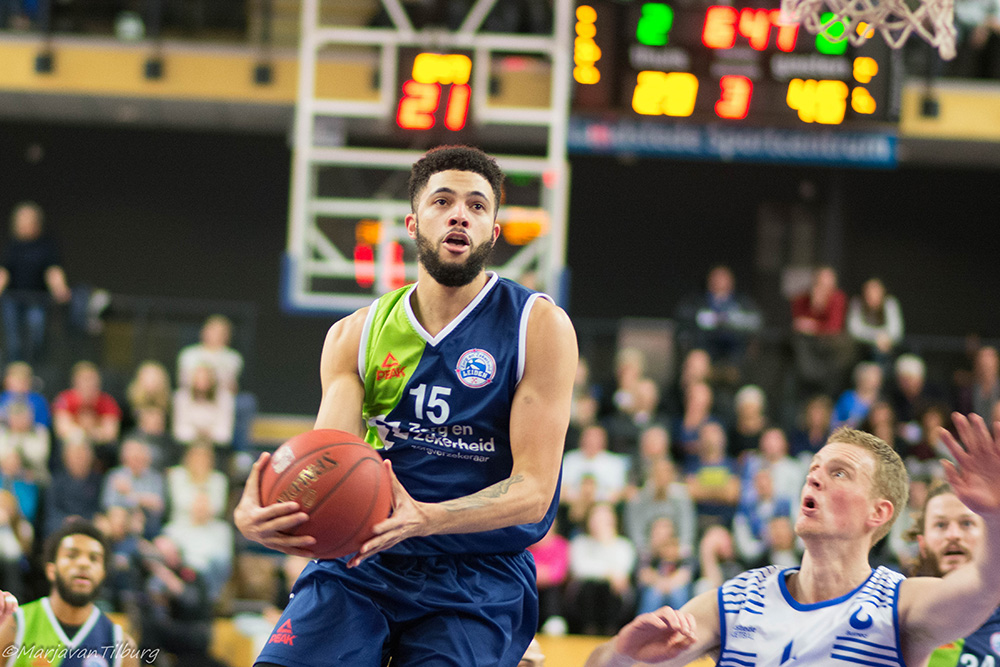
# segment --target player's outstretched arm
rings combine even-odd
[[[983,624],[1000,603],[1000,422],[994,424],[992,434],[982,418],[974,414],[968,417],[955,413],[953,418],[961,443],[943,428],[939,435],[956,460],[957,467],[950,462],[944,462],[946,476],[957,496],[967,507],[981,516],[986,526],[984,546],[971,562],[940,578],[917,577],[905,580],[900,587],[900,617],[905,658],[908,664],[920,664],[937,646],[968,635]]]
[[[18,606],[18,602],[14,595],[4,591],[0,591],[0,653],[3,657],[5,662],[10,657],[9,650],[14,644],[16,637],[16,632],[17,628],[14,613],[15,610]]]
[[[363,398],[363,389],[358,372],[358,355],[361,333],[367,312],[366,307],[339,321],[331,327],[324,342],[320,368],[323,396],[315,428],[331,428],[362,435],[361,415]],[[309,516],[294,502],[275,503],[266,507],[261,506],[259,493],[260,475],[270,456],[264,452],[253,466],[234,514],[235,524],[244,536],[263,545],[290,555],[314,557],[310,549],[315,543],[314,537],[289,535],[287,531],[307,521]]]
[[[594,650],[584,667],[627,667],[633,665],[657,664],[666,667],[687,665],[690,661],[714,652],[719,645],[718,598],[717,589],[696,596],[678,611],[666,606],[654,612],[640,615],[620,630],[614,638]]]
[[[576,335],[571,322],[563,310],[545,300],[537,299],[532,308],[527,329],[525,368],[511,405],[510,437],[513,466],[509,477],[474,494],[438,503],[421,503],[413,500],[393,476],[393,516],[374,527],[375,537],[365,544],[351,563],[352,565],[407,538],[424,535],[475,532],[541,521],[554,495],[558,480],[566,431],[568,426],[573,383],[578,360]]]

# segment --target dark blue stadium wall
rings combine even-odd
[[[568,260],[573,274],[570,307],[574,317],[669,316],[680,297],[701,284],[707,268],[716,261],[732,264],[744,285],[759,297],[774,326],[784,317],[783,303],[776,297],[777,275],[757,270],[758,210],[762,201],[787,207],[802,202],[803,187],[816,190],[807,206],[819,220],[816,257],[841,266],[844,286],[852,293],[871,274],[881,275],[902,301],[910,332],[997,335],[994,295],[1000,293],[994,188],[1000,180],[998,172],[913,169],[861,172],[750,165],[642,161],[621,162],[605,158],[574,158]],[[0,124],[0,211],[5,215],[16,201],[33,198],[44,207],[61,242],[69,276],[123,294],[253,301],[259,307],[250,385],[265,412],[312,413],[319,402],[318,357],[329,318],[285,315],[279,307],[279,266],[285,243],[290,155],[285,137],[113,128]]]

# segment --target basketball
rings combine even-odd
[[[317,540],[312,549],[319,558],[335,558],[355,553],[372,535],[372,527],[389,516],[392,502],[391,482],[381,457],[370,445],[352,434],[332,429],[318,429],[299,434],[282,444],[273,454],[262,472],[260,483],[260,497],[262,507],[276,502],[295,501],[310,518],[290,532],[297,535],[312,535]]]

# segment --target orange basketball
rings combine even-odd
[[[318,429],[299,434],[281,445],[272,455],[261,475],[260,484],[261,506],[276,502],[295,501],[310,518],[290,532],[297,535],[312,535],[317,540],[312,549],[320,558],[335,558],[355,553],[372,535],[372,527],[389,516],[392,502],[391,481],[380,456],[370,445],[352,434],[332,429]]]

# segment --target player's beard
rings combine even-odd
[[[472,249],[464,263],[452,263],[442,261],[439,254],[440,250],[429,238],[421,234],[418,222],[416,232],[417,260],[434,280],[446,287],[462,287],[472,282],[480,273],[486,265],[492,252],[494,243],[491,239]]]
[[[97,598],[99,594],[102,582],[97,582],[93,587],[89,593],[78,592],[71,589],[69,584],[56,572],[54,583],[60,598],[72,607],[82,608],[87,606]]]

